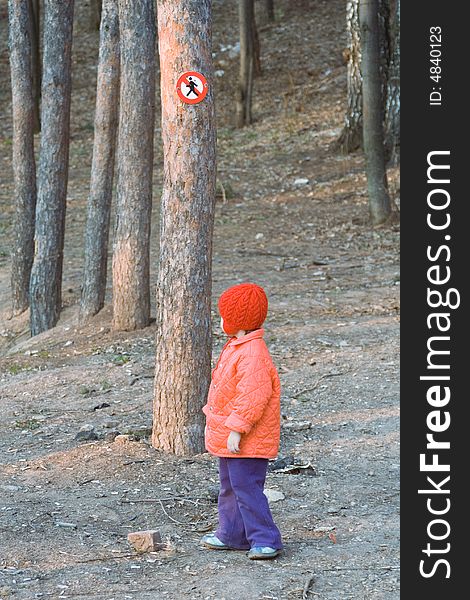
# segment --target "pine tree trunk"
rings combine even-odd
[[[267,22],[274,22],[275,18],[274,11],[274,0],[263,0],[265,18]]]
[[[216,173],[216,147],[211,30],[212,25],[211,0],[159,0],[158,11],[162,109],[162,131],[164,155],[164,186],[161,205],[160,257],[157,290],[157,325],[153,444],[157,448],[180,455],[189,455],[203,451],[204,416],[201,409],[206,400],[210,379],[211,337],[211,272]],[[187,69],[200,71],[210,84],[206,99],[195,105],[183,104],[176,95],[175,81]]]
[[[347,106],[344,126],[339,139],[338,144],[341,151],[346,154],[354,151],[362,145],[362,93],[361,58],[361,45],[358,10],[359,4],[359,0],[348,0],[346,8],[346,16],[348,43],[347,88]]]
[[[380,54],[378,10],[378,0],[360,0],[360,15],[363,89],[363,131],[370,214],[372,222],[375,225],[385,222],[391,214],[391,205],[389,196],[385,160],[383,121],[383,111],[382,80],[380,72]]]
[[[41,86],[41,67],[40,44],[40,12],[39,0],[28,0],[28,2],[30,13],[30,19],[32,46],[32,51],[31,55],[32,65],[33,90],[34,108],[34,133],[38,133],[40,130],[40,108]]]
[[[104,0],[100,31],[100,43],[96,101],[94,145],[85,239],[85,264],[81,296],[80,321],[93,316],[103,307],[106,289],[108,245],[116,142],[119,105],[119,33],[118,0]]]
[[[363,146],[362,84],[361,63],[361,36],[359,22],[359,0],[348,0],[346,9],[348,42],[347,89],[347,106],[344,126],[337,143],[342,153],[346,154],[354,151]],[[390,17],[389,0],[378,0],[379,41],[380,51],[380,70],[382,90],[382,101],[385,105],[387,94],[390,53],[389,35]]]
[[[11,286],[13,315],[21,314],[29,305],[29,284],[34,252],[34,237],[36,194],[36,173],[34,153],[34,106],[32,69],[31,16],[27,0],[9,0],[9,38],[13,120],[13,159],[15,215],[13,228],[14,234],[12,253]]]
[[[100,25],[102,10],[102,5],[105,0],[90,0],[90,22],[89,20],[90,26],[90,30],[95,31],[100,29]]]
[[[44,41],[41,118],[42,127],[38,176],[38,197],[36,211],[35,254],[31,277],[30,297],[31,307],[31,333],[35,335],[52,327],[58,322],[61,306],[61,289],[65,216],[68,174],[71,80],[71,61],[73,14],[74,1],[45,0],[44,9]]]
[[[253,31],[254,15],[254,0],[239,0],[240,49],[240,68],[238,89],[236,107],[236,124],[238,128],[251,124],[252,120],[252,98],[253,86],[254,64],[254,35]]]
[[[392,7],[390,24],[391,58],[389,68],[387,86],[386,112],[385,121],[385,139],[386,155],[391,165],[398,165],[400,157],[400,0],[395,0]]]
[[[253,40],[254,64],[254,76],[260,76],[262,72],[261,63],[261,57],[260,44],[257,25],[256,22],[255,14],[253,11],[253,22],[252,26]]]
[[[119,10],[121,68],[120,109],[118,143],[116,216],[113,252],[113,328],[117,330],[133,330],[145,327],[149,324],[150,311],[149,255],[152,196],[153,146],[155,99],[155,11],[153,0],[118,0]]]

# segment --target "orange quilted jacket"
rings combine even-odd
[[[206,418],[206,431],[205,440],[206,448],[211,454],[222,457],[241,457],[274,458],[278,452],[280,436],[280,384],[279,377],[263,338],[264,330],[259,329],[240,338],[232,337],[224,347],[213,372],[207,403],[203,408]],[[234,454],[227,449],[227,440],[230,430],[241,432],[240,453]]]

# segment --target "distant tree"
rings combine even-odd
[[[35,253],[31,276],[30,294],[31,312],[31,334],[35,335],[54,326],[59,318],[61,306],[61,289],[67,184],[68,180],[70,105],[71,91],[71,60],[74,1],[65,2],[60,0],[46,0],[44,4],[44,37],[41,118],[42,125],[38,177],[38,195],[36,211]]]
[[[265,16],[266,21],[271,22],[275,21],[274,6],[274,0],[263,0],[263,1]]]
[[[34,132],[37,133],[40,131],[40,107],[41,85],[41,67],[40,44],[40,5],[39,0],[28,0],[28,5],[30,13],[30,25],[32,45],[31,61],[32,61],[33,95],[34,101]]]
[[[89,7],[90,14],[89,16],[90,20],[89,22],[91,30],[96,30],[100,29],[100,25],[102,10],[102,6],[105,0],[90,0]]]
[[[338,146],[343,153],[349,153],[363,146],[362,99],[361,50],[361,38],[359,22],[359,0],[348,0],[346,7],[346,20],[348,39],[348,47],[345,53],[347,60],[347,105],[344,126],[338,140]],[[383,113],[387,122],[389,118],[393,119],[393,124],[390,130],[390,136],[397,131],[397,121],[399,121],[399,82],[397,87],[396,81],[399,77],[399,41],[399,30],[395,24],[396,14],[394,7],[396,0],[378,0],[378,11],[381,87],[382,91]],[[386,108],[389,103],[396,108],[398,112],[390,112]],[[388,137],[388,145],[392,146],[397,142]],[[398,62],[394,57],[398,52]],[[390,99],[390,94],[394,95],[394,99]]]
[[[32,60],[31,13],[28,4],[28,0],[9,0],[9,41],[13,121],[13,153],[14,199],[15,213],[13,229],[14,233],[12,252],[11,287],[12,295],[12,310],[15,315],[24,311],[29,305],[29,285],[34,253],[34,239],[36,192],[36,173],[34,153],[34,104]]]
[[[148,326],[150,317],[149,254],[152,199],[153,144],[155,101],[155,9],[153,0],[118,0],[120,36],[120,64],[121,74],[119,131],[118,138],[116,214],[113,253],[113,327],[117,330],[133,330]]]
[[[346,25],[348,41],[347,56],[347,106],[345,116],[345,123],[338,142],[339,146],[344,153],[348,153],[354,151],[362,145],[362,79],[360,67],[361,63],[361,46],[358,9],[359,9],[359,0],[348,0],[346,7]]]
[[[101,20],[99,60],[98,68],[93,155],[85,237],[85,260],[80,309],[80,319],[83,320],[95,314],[103,307],[106,288],[108,245],[117,130],[119,107],[119,33],[118,0],[104,0]]]
[[[378,0],[359,0],[359,11],[361,34],[362,67],[363,83],[363,132],[370,214],[372,222],[375,225],[385,222],[391,214],[391,205],[388,188],[385,160],[383,121],[383,110],[382,81],[380,71],[380,53],[378,9]]]
[[[255,13],[253,10],[253,20],[252,31],[253,37],[254,69],[254,76],[258,76],[262,74],[261,61],[261,56],[260,43],[257,25],[256,20]]]
[[[236,104],[236,125],[240,128],[252,123],[252,101],[255,53],[255,38],[254,29],[255,25],[254,6],[254,0],[239,0],[239,6],[240,48],[240,65],[238,89]]]
[[[164,156],[164,185],[161,203],[160,252],[157,288],[157,317],[153,444],[157,448],[180,455],[203,452],[204,416],[201,409],[206,400],[210,380],[211,336],[211,273],[216,174],[216,131],[213,92],[213,77],[211,31],[212,27],[211,0],[159,0],[158,7],[162,110],[162,132]],[[181,103],[176,95],[175,82],[182,73],[189,68],[203,73],[209,83],[208,94],[202,102],[192,105]]]
[[[400,149],[400,0],[392,0],[391,4],[390,33],[390,43],[391,47],[390,56],[390,62],[387,81],[386,107],[385,122],[385,137],[386,155],[391,165],[395,165],[399,163]]]

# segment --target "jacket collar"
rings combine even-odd
[[[254,339],[263,338],[265,330],[262,328],[260,328],[240,338],[233,337],[230,341],[230,345],[233,346],[241,344],[250,341]]]

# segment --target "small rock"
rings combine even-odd
[[[122,445],[130,442],[134,440],[133,436],[128,434],[120,434],[115,437],[114,442],[118,444],[122,444]]]
[[[146,530],[148,531],[129,532],[127,538],[129,544],[133,547],[136,552],[140,553],[153,552],[161,550],[165,548],[165,544],[162,543],[160,532],[156,530]]]
[[[106,432],[106,434],[104,436],[104,440],[108,442],[114,442],[119,435],[121,435],[122,434],[118,431],[116,431],[118,430],[112,431]]]
[[[222,77],[225,73],[225,71],[221,69],[217,69],[219,70],[215,70],[214,75],[217,77]]]
[[[77,441],[88,441],[97,440],[98,436],[95,431],[94,426],[90,425],[85,425],[80,428],[78,433],[76,434],[75,439]]]
[[[264,234],[262,233],[258,233],[255,235],[255,239],[258,240],[263,238],[264,236]]]
[[[272,503],[280,501],[284,499],[285,499],[285,495],[281,492],[276,490],[270,489],[265,489],[264,492],[265,496],[267,497],[269,502]]]
[[[8,492],[13,492],[20,491],[21,489],[21,487],[14,485],[0,485],[0,490],[2,490]]]
[[[294,184],[294,186],[299,187],[301,187],[309,184],[310,180],[307,178],[301,178],[303,177],[295,179]]]
[[[114,420],[110,420],[103,423],[103,427],[109,429],[113,429],[119,426],[119,421]]]
[[[67,522],[57,522],[54,524],[58,527],[74,529],[77,529],[77,525],[75,523]]]

